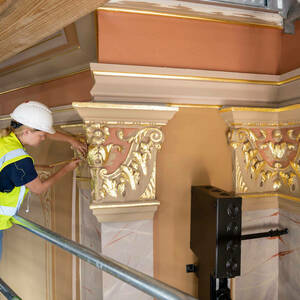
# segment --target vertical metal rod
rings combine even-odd
[[[0,277],[0,292],[9,300],[20,300],[22,299],[18,296],[17,295]]]
[[[44,239],[79,257],[85,261],[123,281],[144,292],[158,299],[165,300],[197,300],[197,299],[185,293],[151,277],[145,274],[120,263],[110,258],[96,252],[71,240],[65,238],[37,224],[19,216],[14,216],[11,221]]]

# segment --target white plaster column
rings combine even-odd
[[[96,242],[89,239],[91,244],[101,247],[101,253],[131,267],[149,275],[153,277],[153,217],[160,203],[156,197],[156,156],[163,143],[163,135],[161,127],[166,125],[178,109],[162,105],[149,105],[102,103],[72,103],[83,120],[88,144],[88,153],[87,160],[91,175],[91,185],[90,206],[93,216],[85,210],[83,224],[94,232],[94,237],[102,240]],[[152,299],[151,297],[138,290],[103,272],[102,277],[103,299],[133,300]],[[94,229],[99,226],[92,220],[95,216],[100,224],[101,234]],[[86,293],[85,299],[95,299]]]

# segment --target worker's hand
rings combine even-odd
[[[74,149],[79,151],[84,157],[86,157],[87,151],[87,144],[85,143],[83,143],[74,138],[72,138],[71,144]]]
[[[74,170],[77,167],[81,160],[79,159],[75,159],[77,160],[73,160],[66,165],[64,167],[65,171],[69,172]]]

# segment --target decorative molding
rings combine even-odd
[[[237,178],[234,178],[235,185],[235,189],[236,193],[246,193],[248,190],[248,188],[243,178],[243,176],[241,168],[239,164],[238,158],[239,157],[235,156],[236,157],[235,161],[236,177]]]
[[[101,123],[111,125],[126,125],[131,126],[142,125],[142,126],[149,125],[147,126],[156,125],[166,125],[169,119],[173,117],[174,113],[178,111],[178,107],[171,107],[167,105],[163,104],[157,105],[134,103],[127,103],[119,104],[115,103],[81,102],[73,102],[73,106],[78,113],[81,117],[84,115],[86,121],[91,121],[96,122],[101,120]]]
[[[234,150],[234,173],[235,191],[238,193],[251,193],[256,192],[260,193],[273,192],[277,192],[288,195],[294,196],[298,195],[300,188],[300,151],[299,147],[300,135],[299,117],[300,105],[295,105],[276,109],[264,108],[250,108],[240,107],[224,108],[219,111],[229,126],[228,137],[228,141]]]
[[[228,137],[229,143],[235,150],[238,162],[235,167],[236,171],[236,179],[237,191],[242,191],[247,192],[249,186],[249,190],[261,192],[270,191],[277,191],[282,190],[288,193],[296,194],[299,190],[300,171],[299,158],[299,142],[298,133],[300,136],[300,128],[288,129],[276,129],[264,130],[256,128],[252,129],[241,128],[237,129],[230,129]],[[298,137],[293,137],[296,132]]]
[[[202,20],[215,22],[219,22],[233,24],[272,27],[281,29],[283,21],[281,16],[277,13],[273,11],[260,10],[259,8],[253,9],[247,9],[239,7],[228,6],[225,2],[223,5],[214,5],[214,3],[207,4],[196,1],[176,1],[176,2],[165,0],[148,0],[140,2],[139,1],[123,0],[110,0],[108,4],[98,9],[106,11],[115,12],[133,13],[137,14],[156,15],[167,17]]]
[[[122,129],[118,130],[117,135],[119,139],[130,143],[130,149],[124,162],[114,171],[110,174],[105,166],[113,163],[111,159],[114,148],[119,152],[123,151],[122,145],[114,144],[110,143],[105,145],[110,134],[110,128],[96,124],[87,124],[87,138],[89,146],[88,159],[88,163],[91,169],[94,189],[92,194],[93,202],[100,203],[110,201],[113,199],[118,199],[122,201],[129,201],[135,199],[138,195],[138,199],[145,199],[145,193],[150,196],[146,200],[154,199],[155,195],[150,190],[155,191],[155,187],[153,187],[153,171],[155,173],[155,167],[156,153],[161,147],[163,139],[163,135],[160,129],[156,128],[144,128],[136,130],[134,134],[129,137],[125,137]],[[149,190],[149,184],[151,184],[151,188]]]
[[[54,188],[52,187],[45,192],[38,196],[40,200],[44,219],[44,226],[51,230],[53,229],[52,214],[53,205],[55,198]],[[52,250],[53,246],[49,243],[45,243],[46,261],[46,280],[45,284],[46,290],[46,300],[52,299],[54,291],[53,290],[54,274],[53,273],[54,267],[53,252]],[[53,168],[43,167],[36,167],[39,178],[43,181],[49,178],[54,172]]]
[[[95,85],[91,91],[94,101],[142,102],[155,103],[159,103],[163,102],[171,104],[185,105],[242,106],[259,106],[275,108],[300,101],[300,90],[299,86],[300,74],[300,68],[296,70],[280,75],[270,75],[215,71],[169,68],[92,63],[91,68],[95,81]]]
[[[268,198],[276,197],[295,202],[299,202],[300,204],[300,198],[298,197],[288,195],[280,193],[272,192],[270,193],[256,193],[242,194],[238,194],[238,195],[248,199],[253,198],[253,199]]]
[[[39,85],[43,84],[57,80],[62,79],[73,76],[74,75],[79,74],[90,70],[88,68],[84,68],[84,69],[79,71],[73,72],[70,73],[65,75],[59,76],[49,79],[32,83],[15,88],[3,91],[0,91],[0,95],[1,95],[17,91],[23,89]],[[72,51],[76,49],[78,49],[78,47],[75,48],[70,50],[66,50],[68,51]]]
[[[272,85],[277,86],[288,83],[292,81],[300,79],[300,76],[296,76],[283,81],[260,80],[258,79],[244,79],[225,77],[217,77],[185,75],[169,74],[144,73],[126,72],[99,71],[93,71],[94,76],[103,76],[128,77],[139,78],[162,79],[184,80],[195,81],[209,81],[213,82],[234,83],[244,83],[248,84],[267,85]],[[275,76],[277,75],[268,75],[270,76]],[[222,73],[218,71],[214,71],[220,73]]]
[[[148,199],[154,200],[155,199],[156,191],[156,167],[154,166],[152,171],[152,175],[151,176],[147,187],[146,188],[145,192],[141,195],[139,199],[141,200]]]
[[[222,113],[227,112],[261,112],[276,113],[288,111],[292,111],[296,110],[300,108],[300,104],[296,104],[294,105],[290,105],[283,107],[275,108],[257,107],[232,107],[222,108],[221,111]]]
[[[248,74],[248,78],[236,78],[231,75],[243,74],[245,73],[239,73],[216,71],[205,71],[225,76],[223,77],[212,76],[190,75],[167,74],[147,73],[124,72],[106,71],[98,71],[96,70],[92,73],[97,76],[108,76],[131,77],[141,78],[164,79],[184,80],[195,81],[209,81],[213,82],[234,83],[241,83],[261,85],[267,85],[280,86],[296,81],[300,79],[300,75],[298,74],[290,77],[286,76],[287,72],[281,75],[267,75],[253,74]],[[252,79],[253,75],[257,75],[258,79]],[[198,70],[201,71],[203,72],[205,70]],[[155,68],[154,66],[150,68]],[[288,77],[284,79],[284,77]]]
[[[92,200],[90,207],[100,222],[117,221],[128,221],[152,218],[160,202],[156,200],[155,190],[156,176],[156,159],[157,151],[161,149],[163,141],[163,134],[160,127],[166,125],[168,120],[172,118],[178,108],[164,106],[150,105],[95,103],[73,103],[74,107],[85,122],[85,129],[88,146],[88,153],[87,160],[91,174]]]
[[[259,106],[276,108],[300,102],[300,68],[290,72],[280,75],[268,75],[200,70],[154,67],[92,63],[91,66],[92,73],[95,81],[95,85],[91,91],[94,101],[114,102],[161,103],[168,103],[169,105],[188,106],[192,107],[199,106],[217,108],[221,106]],[[76,72],[50,80],[43,81],[7,91],[0,92],[0,95],[43,83],[77,74],[86,71],[86,68],[82,71]]]
[[[220,113],[228,125],[229,127],[238,128],[243,127],[247,128],[260,127],[281,127],[285,126],[290,127],[300,126],[300,120],[299,116],[300,110],[300,105],[298,104],[277,108],[259,107],[227,107],[220,109]]]
[[[236,194],[241,197],[242,197],[242,210],[243,212],[248,211],[257,211],[271,209],[278,209],[280,195],[284,195],[283,194],[275,193],[266,193],[246,194],[242,193],[240,194]]]
[[[54,192],[52,187],[45,192],[39,196],[41,203],[41,204],[43,211],[45,223],[44,224],[47,228],[52,229],[53,224],[52,223],[52,204],[54,200]],[[39,177],[41,181],[44,181],[48,179],[53,173],[53,169],[51,168],[47,168],[37,167],[37,172]]]
[[[157,12],[149,10],[142,10],[130,9],[122,8],[106,7],[102,7],[97,9],[99,10],[97,11],[102,11],[117,12],[126,13],[137,14],[157,16],[168,17],[183,19],[188,19],[204,21],[221,23],[228,24],[241,25],[254,26],[272,28],[278,29],[282,29],[282,25],[269,24],[265,23],[257,23],[249,21],[243,21],[245,22],[226,19],[209,17],[192,15],[183,14],[179,14],[163,12]]]

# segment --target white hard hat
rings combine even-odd
[[[45,105],[39,102],[33,101],[29,101],[21,104],[16,107],[14,111],[10,114],[11,118],[20,123],[29,127],[46,132],[52,134],[56,133],[53,127],[53,120],[52,113],[49,108]]]

